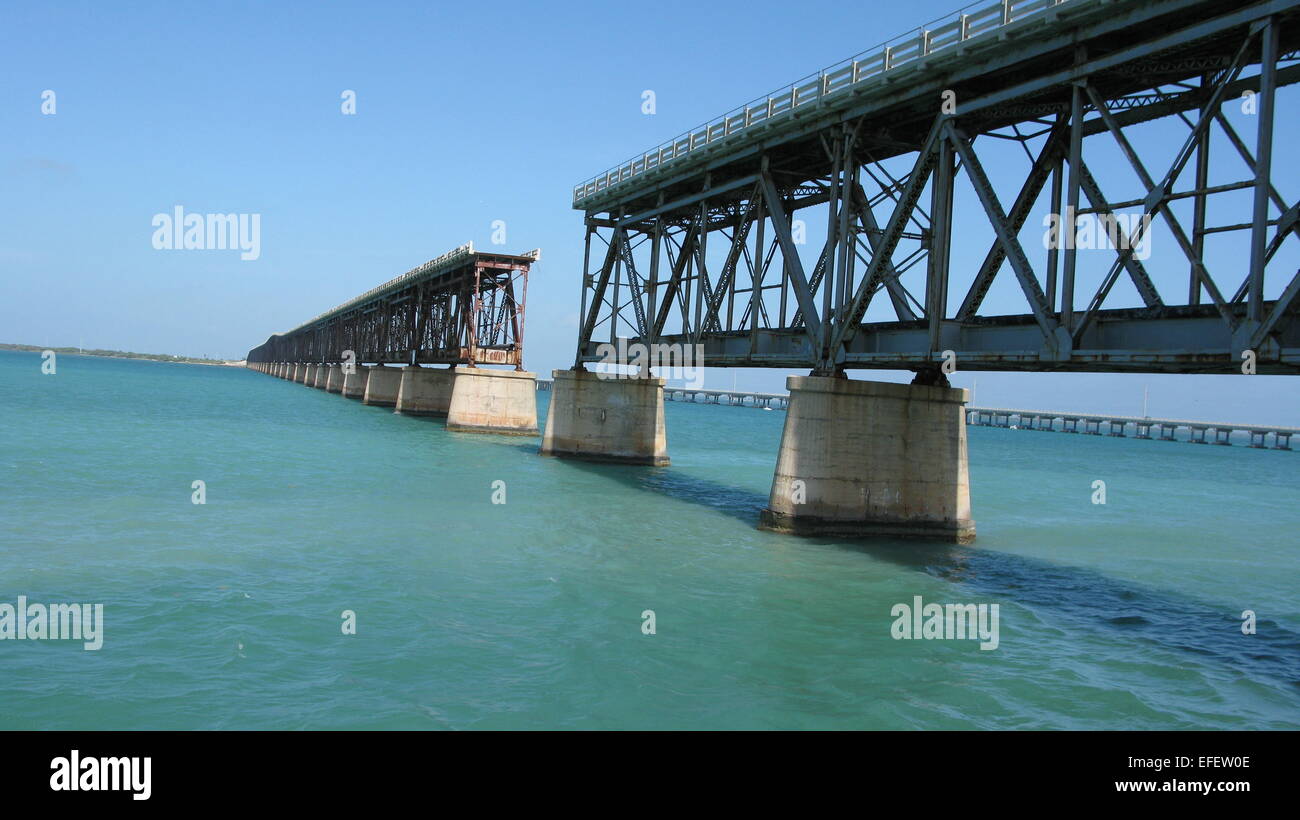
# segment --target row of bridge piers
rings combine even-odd
[[[760,516],[759,526],[776,532],[844,537],[916,537],[966,543],[975,537],[970,508],[965,408],[968,390],[809,376],[789,377],[787,414],[768,503]],[[534,436],[538,433],[535,373],[462,366],[436,367],[287,362],[249,362],[250,369],[405,414],[445,417],[448,430]],[[581,370],[556,370],[540,453],[546,456],[633,465],[668,466],[669,460],[664,407],[665,379],[627,378]]]
[[[348,363],[251,362],[249,368],[283,379],[362,401],[366,405],[394,408],[396,412],[409,415],[444,417],[449,430],[517,435],[534,435],[538,434],[535,373],[464,366],[443,367],[367,365]]]
[[[789,392],[786,419],[767,506],[760,515],[759,526],[772,531],[838,537],[913,537],[967,543],[976,535],[970,505],[965,407],[970,392],[949,387],[853,380],[841,377],[793,376],[786,381]],[[665,379],[627,378],[581,370],[556,370],[541,454],[617,463],[664,466],[669,463],[664,413]]]

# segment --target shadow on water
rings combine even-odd
[[[1255,636],[1242,635],[1240,609],[1210,604],[1144,585],[1112,578],[1091,569],[1055,564],[1032,557],[936,542],[862,539],[805,538],[805,543],[837,547],[857,552],[966,587],[974,594],[1008,598],[1023,606],[1067,619],[1073,626],[1132,641],[1144,641],[1227,665],[1237,672],[1266,675],[1300,690],[1300,635],[1271,620],[1258,619]],[[627,486],[717,510],[755,527],[768,496],[710,481],[666,467],[656,468],[564,460],[565,464]],[[518,448],[536,456],[537,445],[520,443]]]

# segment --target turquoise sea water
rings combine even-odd
[[[971,427],[970,470],[978,540],[972,547],[803,539],[760,532],[754,526],[769,489],[784,412],[675,403],[666,405],[672,467],[657,469],[584,464],[537,456],[537,440],[450,433],[436,420],[410,418],[242,369],[61,356],[56,376],[42,375],[37,354],[0,352],[0,601],[104,603],[104,648],[88,652],[72,641],[0,641],[0,728],[1072,728],[1300,728],[1300,453]],[[893,640],[891,607],[920,595],[925,602],[1000,604],[1000,645],[983,652],[974,641]],[[1257,612],[1258,634],[1242,635],[1241,612]],[[357,635],[342,635],[342,611],[357,615]],[[1096,478],[1107,484],[1107,504],[1090,503]],[[190,503],[195,479],[206,482],[206,505]],[[642,611],[655,612],[656,635],[642,634]],[[497,480],[506,482],[506,504],[491,503]]]

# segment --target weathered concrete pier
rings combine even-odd
[[[405,273],[285,333],[275,335],[248,353],[249,368],[404,414],[446,417],[448,429],[462,432],[537,435],[535,374],[523,370],[523,333],[528,274],[540,251],[519,255],[475,251],[471,242]]]
[[[620,378],[584,371],[556,370],[554,374],[552,403],[540,452],[544,455],[580,458],[585,460],[666,466],[669,462],[664,417],[663,379],[653,378]]]

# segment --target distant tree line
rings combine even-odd
[[[28,345],[0,343],[0,350],[39,352],[46,350],[52,350],[57,354],[75,354],[95,356],[183,363],[212,364],[224,361],[205,358],[184,357],[164,354],[152,354],[113,350],[91,349],[82,349],[71,347],[47,347]]]

